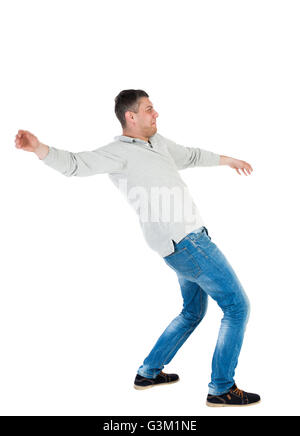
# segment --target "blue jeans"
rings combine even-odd
[[[206,313],[208,296],[214,299],[223,311],[223,316],[212,363],[212,373],[209,385],[209,394],[218,395],[228,392],[234,382],[234,376],[249,314],[249,301],[235,273],[223,254],[211,240],[204,226],[189,234],[177,244],[173,240],[175,251],[163,259],[177,273],[183,299],[183,308],[180,314],[172,321],[159,338],[152,350],[138,370],[138,374],[145,377],[154,378],[172,359],[179,349],[201,321]]]

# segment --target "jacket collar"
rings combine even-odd
[[[113,139],[117,140],[130,143],[135,143],[148,144],[148,142],[140,139],[138,138],[129,137],[124,135],[120,135],[122,136],[117,136]],[[149,138],[152,143],[152,139],[156,136],[154,135]]]

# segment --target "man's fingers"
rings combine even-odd
[[[31,132],[24,130],[18,130],[18,135],[19,137],[26,136],[34,136]]]
[[[253,169],[251,165],[249,163],[245,162],[245,166],[248,170],[253,171]]]
[[[17,148],[22,148],[22,146],[23,138],[27,136],[27,131],[19,129],[17,134],[15,138],[15,144]]]
[[[244,161],[238,161],[236,160],[233,165],[230,166],[235,169],[239,175],[243,175],[240,172],[240,171],[244,172],[242,173],[247,176],[250,175],[253,170],[253,169],[249,163]]]
[[[249,175],[251,175],[252,169],[252,168],[248,166],[245,166],[240,168],[246,176]]]
[[[253,170],[251,166],[251,165],[248,164],[246,168],[246,170],[247,170],[249,174],[251,174]]]
[[[15,144],[17,148],[21,148],[21,143],[20,139],[17,138],[15,141]]]

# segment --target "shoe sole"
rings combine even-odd
[[[153,384],[146,386],[139,386],[134,384],[134,389],[139,390],[143,390],[155,387],[164,385],[168,385],[176,383],[181,379],[177,379],[177,380],[170,382],[163,383]]]
[[[221,403],[219,404],[211,403],[207,401],[206,404],[209,407],[241,407],[252,406],[260,403],[261,401],[260,399],[259,401],[248,404],[243,404],[239,405],[229,404]]]

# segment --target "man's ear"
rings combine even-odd
[[[127,125],[131,125],[132,123],[133,120],[134,122],[134,113],[130,111],[126,111],[125,113],[125,117]]]

